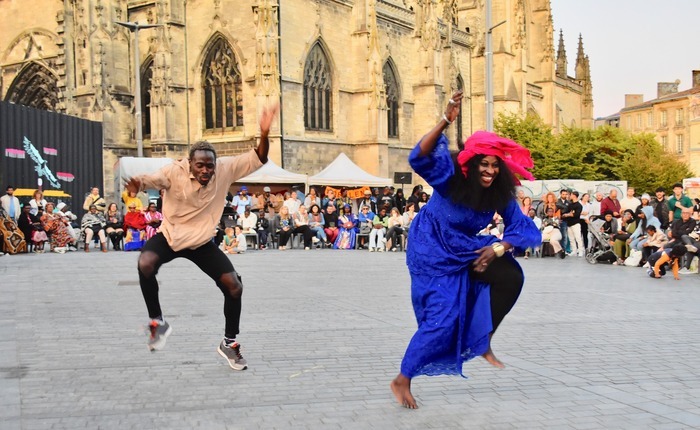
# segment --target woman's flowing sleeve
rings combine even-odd
[[[523,251],[529,247],[536,247],[540,245],[542,238],[541,233],[535,224],[532,219],[522,213],[519,206],[515,200],[512,200],[501,215],[503,219],[505,227],[502,241],[509,243],[519,251]]]
[[[420,156],[420,144],[416,145],[409,155],[409,162],[414,171],[424,179],[436,190],[442,194],[446,189],[448,183],[454,172],[454,165],[448,149],[448,139],[441,134],[433,150],[428,155]]]

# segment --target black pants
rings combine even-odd
[[[140,285],[150,318],[157,318],[162,316],[158,293],[159,288],[156,276],[160,267],[176,258],[182,257],[191,261],[216,282],[216,284],[224,295],[224,314],[226,321],[225,334],[226,338],[235,338],[239,331],[239,326],[241,310],[241,297],[232,297],[225,286],[220,281],[221,276],[228,273],[233,273],[240,283],[241,278],[235,271],[231,261],[211,240],[197,249],[186,249],[176,252],[170,246],[162,233],[158,233],[147,242],[141,252],[154,252],[158,257],[153,271],[148,277],[143,273],[140,267],[138,269]]]
[[[585,221],[581,221],[580,226],[581,224],[581,233],[583,241],[584,247],[584,251],[588,249],[589,248],[588,237],[588,225]]]
[[[389,229],[386,236],[387,242],[391,240],[392,245],[393,249],[397,247],[397,241],[400,240],[401,236],[403,236],[404,232],[403,228],[398,226],[394,226],[390,228]]]
[[[522,272],[515,261],[509,258],[501,257],[494,260],[484,272],[480,273],[472,270],[470,275],[474,278],[487,282],[490,286],[490,297],[493,331],[495,332],[497,328],[516,302],[520,294],[524,282],[524,278]]]

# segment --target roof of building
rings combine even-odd
[[[700,93],[700,86],[690,89],[670,94],[654,99],[629,107],[624,108],[619,112],[626,112],[641,109],[647,108],[659,103],[675,100],[690,96],[694,94]]]

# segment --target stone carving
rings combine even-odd
[[[254,22],[256,29],[255,37],[256,41],[256,68],[255,72],[256,90],[256,95],[273,96],[279,94],[279,81],[278,52],[278,24],[277,17],[278,5],[275,0],[259,0],[253,9],[254,15]]]

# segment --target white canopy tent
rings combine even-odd
[[[391,178],[384,178],[372,175],[368,173],[355,164],[346,154],[340,153],[333,162],[332,162],[323,170],[317,174],[308,178],[310,185],[349,186],[368,186],[372,187],[389,186],[393,184]]]
[[[257,184],[307,184],[308,176],[304,174],[299,174],[288,171],[282,168],[272,161],[268,159],[268,162],[259,169],[251,174],[236,181],[237,183],[248,184],[254,183]]]

